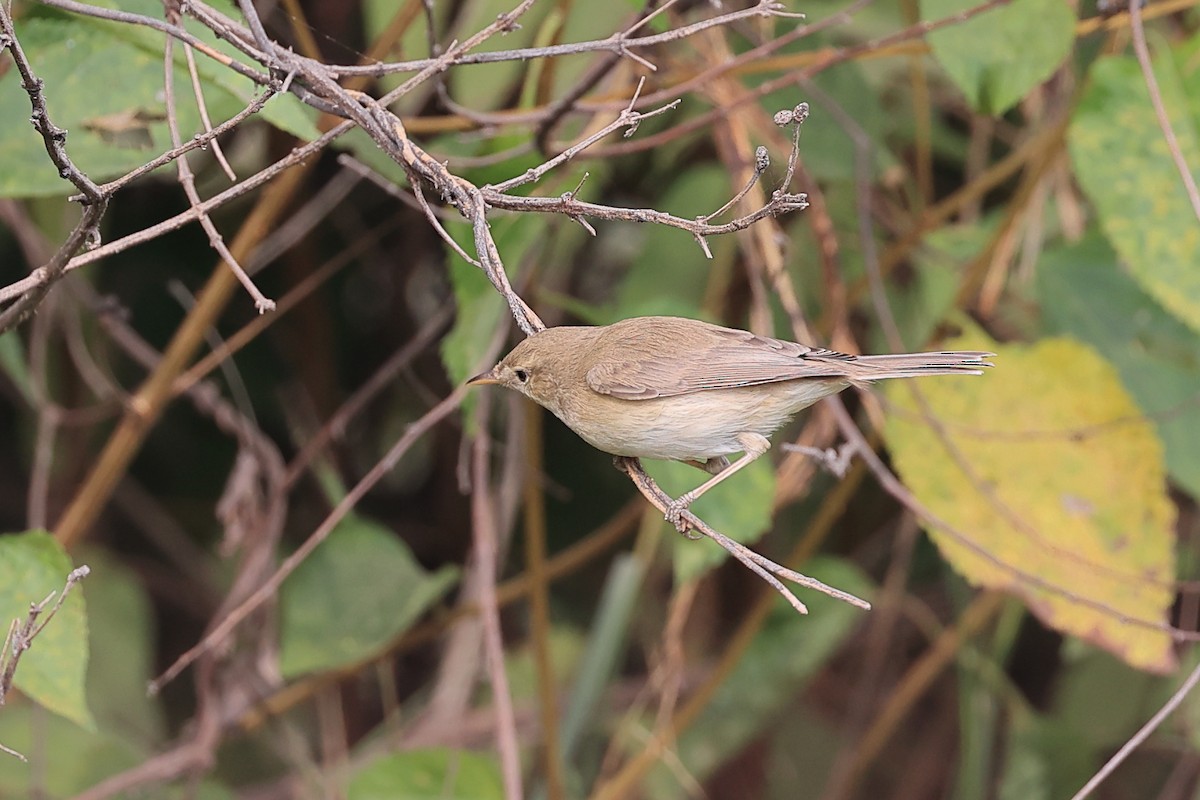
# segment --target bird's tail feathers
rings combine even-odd
[[[855,379],[871,381],[885,379],[951,374],[982,374],[983,370],[993,366],[987,359],[996,354],[980,351],[949,351],[903,354],[858,356],[853,363],[857,369]]]

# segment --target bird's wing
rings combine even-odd
[[[708,335],[680,343],[678,347],[642,346],[635,342],[619,351],[619,355],[594,363],[586,373],[588,387],[599,393],[627,400],[641,400],[680,395],[709,390],[733,388],[807,378],[849,377],[852,369],[847,367],[856,357],[837,352],[754,335],[748,332],[710,326]],[[663,354],[664,349],[669,353],[687,352],[689,356],[686,366],[679,357]]]

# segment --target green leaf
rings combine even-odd
[[[1139,669],[1167,673],[1177,664],[1170,635],[1151,626],[1163,624],[1174,599],[1173,507],[1167,495],[1162,445],[1119,380],[1115,369],[1096,352],[1073,339],[1048,339],[1029,347],[997,344],[979,332],[946,343],[946,349],[994,350],[996,369],[980,377],[931,377],[910,385],[895,383],[886,393],[894,408],[888,417],[887,438],[900,474],[919,500],[961,533],[961,537],[931,526],[930,535],[950,564],[972,583],[1014,592],[1048,625],[1105,648]],[[919,405],[913,397],[918,388],[924,400]]]
[[[1098,213],[1104,232],[1135,278],[1152,297],[1196,331],[1200,331],[1200,228],[1156,120],[1141,73],[1134,57],[1106,57],[1094,63],[1090,82],[1075,112],[1067,137],[1076,175]],[[1180,72],[1167,51],[1157,59],[1155,71],[1170,121],[1187,164],[1200,165],[1200,145],[1194,120],[1188,113]]]
[[[764,455],[699,498],[690,510],[718,531],[743,544],[749,544],[759,539],[771,526],[775,481],[774,471],[769,455]],[[697,577],[729,557],[726,551],[708,539],[693,540],[674,534],[671,539],[675,581],[682,583]],[[677,462],[647,461],[642,464],[663,490],[675,498],[697,487],[711,476],[695,467]]]
[[[884,288],[905,345],[909,350],[918,350],[929,342],[935,331],[953,309],[964,265],[978,255],[992,235],[995,219],[989,218],[974,224],[943,227],[930,233],[918,252],[914,254],[915,269],[901,281],[885,281]],[[877,325],[872,332],[869,352],[891,352],[886,334]]]
[[[31,770],[31,766],[7,755],[0,759],[0,798],[62,798],[73,797],[112,775],[143,763],[154,754],[114,731],[85,729],[59,716],[47,714],[25,698],[17,697],[9,700],[0,713],[0,742],[28,757],[38,756],[38,770]],[[17,672],[24,666],[24,659]]]
[[[429,749],[404,752],[377,759],[358,772],[351,780],[348,791],[348,800],[431,800],[435,798],[453,798],[457,800],[502,800],[504,793],[499,767],[493,758],[472,752],[446,749]]]
[[[0,714],[0,742],[35,761],[36,767],[5,754],[0,760],[0,798],[38,798],[42,800],[56,800],[80,795],[110,777],[143,764],[165,745],[158,739],[138,743],[116,731],[105,728],[101,719],[101,730],[89,731],[59,716],[47,714],[23,697],[12,697]],[[141,793],[133,791],[116,795],[121,798],[152,798],[156,800],[233,800],[235,794],[208,778],[195,785],[183,778],[178,786],[157,784]]]
[[[146,762],[161,747],[166,728],[158,700],[147,697],[146,687],[154,662],[152,609],[135,573],[101,550],[89,548],[81,560],[92,568],[91,574],[72,594],[82,591],[87,607],[87,637],[92,644],[87,666],[87,696],[94,711],[95,729],[88,730],[60,716],[48,715],[23,696],[13,697],[0,713],[0,742],[40,761],[37,770],[11,757],[0,758],[0,797],[71,798],[113,775]],[[207,780],[195,787],[158,786],[151,794],[163,800],[188,797],[209,800],[233,797],[232,793]],[[36,652],[42,637],[48,635],[60,621],[63,608],[25,656]],[[9,559],[0,551],[0,565]],[[17,674],[27,665],[23,658]]]
[[[1048,333],[1069,335],[1086,342],[1105,355],[1117,367],[1123,383],[1156,429],[1165,446],[1167,469],[1173,479],[1196,498],[1200,498],[1200,380],[1200,336],[1165,311],[1117,264],[1117,256],[1100,236],[1090,236],[1078,243],[1048,252],[1040,259],[1037,288],[1044,323]]]
[[[1134,730],[1165,701],[1163,684],[1152,676],[1132,670],[1129,665],[1099,650],[1083,647],[1082,652],[1066,658],[1060,673],[1060,682],[1055,692],[1052,709],[1054,722],[1069,735],[1095,752],[1107,752],[1123,744]],[[1097,703],[1095,698],[1105,698],[1104,703]]]
[[[274,96],[260,112],[261,117],[280,129],[304,140],[312,140],[320,134],[315,125],[318,113],[291,93]],[[248,105],[253,95],[263,89],[256,83],[197,51],[195,61],[207,101],[210,85],[222,89],[238,101],[225,116],[230,116]],[[93,17],[69,15],[65,18],[77,24],[93,25],[115,37],[136,45],[158,60],[160,77],[164,35],[146,27],[108,21]],[[211,48],[229,58],[261,71],[261,66],[249,61],[238,48],[205,27],[192,25],[188,28]],[[162,16],[161,0],[99,0],[93,4],[153,17]],[[186,71],[186,57],[176,45],[176,69],[177,93],[183,104],[191,102],[190,77]],[[234,0],[209,0],[208,5],[228,17],[238,19],[242,15]],[[213,115],[210,101],[210,118],[217,122],[224,118]]]
[[[618,292],[616,306],[612,321],[635,316],[662,314],[698,317],[703,307],[707,284],[713,271],[731,268],[733,237],[715,237],[709,241],[715,259],[708,260],[690,235],[681,230],[661,225],[633,227],[628,223],[608,223],[622,225],[622,236],[628,238],[635,256]],[[653,205],[679,217],[691,218],[714,211],[721,207],[736,190],[730,187],[728,173],[718,167],[690,168],[674,176],[669,190]]]
[[[1007,746],[1003,772],[1000,777],[999,800],[1052,800],[1050,775],[1051,767],[1049,755],[1046,751],[1043,733],[1038,724],[1023,717],[1017,717],[1008,731]]]
[[[448,590],[457,572],[448,567],[431,574],[418,565],[406,544],[388,529],[363,517],[353,516],[345,519],[281,586],[281,672],[287,677],[356,663],[379,652],[390,640],[405,630]]]
[[[85,18],[32,18],[20,21],[18,35],[38,77],[43,80],[51,120],[68,132],[67,149],[73,161],[96,182],[125,173],[171,147],[163,99],[162,35]],[[45,151],[43,141],[29,123],[30,103],[14,68],[0,76],[0,164],[0,196],[41,196],[74,193],[74,187],[59,176]],[[200,55],[197,60],[211,119],[216,123],[234,115],[250,102],[252,83]],[[175,75],[180,134],[185,139],[203,129],[180,50]],[[304,112],[295,111],[295,97],[274,97],[263,110],[263,117],[298,134],[315,137],[315,129]]]
[[[154,615],[151,602],[143,589],[137,573],[99,548],[89,548],[83,555],[92,572],[81,587],[87,603],[90,653],[87,675],[87,695],[99,728],[109,735],[116,733],[133,742],[160,742],[167,728],[162,709],[157,699],[148,696],[146,688],[155,671]]]
[[[1000,115],[1012,107],[1032,89],[1045,80],[1061,65],[1071,51],[1075,37],[1075,15],[1065,0],[1014,0],[966,21],[930,33],[927,38],[934,55],[974,108],[985,114]],[[926,21],[939,20],[976,7],[974,0],[921,0],[922,17]]]
[[[88,656],[86,605],[82,594],[76,586],[54,617],[34,640],[31,648],[22,655],[15,674],[15,686],[44,707],[88,729],[95,726],[86,703],[84,687]],[[0,536],[0,617],[6,633],[11,620],[25,621],[31,604],[41,602],[52,592],[61,592],[73,565],[54,537],[43,531],[31,531]]]

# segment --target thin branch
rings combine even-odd
[[[1155,76],[1146,39],[1142,17],[1141,0],[1130,0],[1129,6],[1132,40],[1135,52],[1162,134],[1189,199],[1195,216],[1200,220],[1200,191],[1190,168],[1183,154],[1176,135],[1174,131]]]
[[[652,70],[654,66],[634,55],[633,50],[650,48],[693,36],[706,30],[731,25],[746,19],[765,18],[802,19],[804,15],[786,11],[784,4],[773,0],[760,0],[756,5],[719,15],[664,32],[640,37],[629,36],[640,24],[602,40],[467,54],[454,58],[452,65],[484,64],[511,61],[526,61],[597,52],[609,52],[635,60]],[[441,56],[430,58],[365,66],[336,66],[330,68],[342,75],[361,75],[377,77],[389,74],[422,70],[441,63]]]
[[[713,540],[767,582],[801,614],[807,614],[807,609],[776,576],[866,610],[872,608],[868,602],[783,566],[759,554],[713,529],[689,511],[684,511],[679,532],[687,534],[692,530]],[[643,469],[637,458],[616,457],[614,463],[618,469],[627,473],[635,485],[651,504],[665,513],[672,500]]]
[[[471,496],[472,537],[475,568],[480,572],[478,579],[480,614],[482,620],[484,649],[496,720],[497,747],[501,764],[506,800],[522,799],[520,754],[511,694],[505,666],[504,651],[496,592],[496,579],[498,567],[496,511],[489,481],[489,436],[482,432],[473,439],[471,465],[473,490]],[[480,431],[486,431],[487,397],[482,397],[476,409]]]
[[[611,207],[577,200],[573,194],[556,197],[516,197],[500,194],[485,193],[484,198],[490,206],[507,210],[562,214],[573,218],[582,216],[631,222],[660,224],[681,229],[697,237],[723,235],[743,230],[764,219],[807,208],[807,195],[800,193],[775,192],[766,205],[747,215],[723,224],[714,225],[698,220],[690,220],[653,209]]]
[[[211,144],[216,148],[216,139],[256,114],[264,108],[268,100],[275,96],[274,90],[269,88],[256,96],[247,106],[235,115],[216,127],[208,127],[204,133],[198,134],[179,146],[166,152],[120,177],[101,185],[100,190],[109,197],[132,181],[172,161],[193,150],[203,148]]]
[[[1123,763],[1132,752],[1142,745],[1182,703],[1194,689],[1200,680],[1200,663],[1190,673],[1187,678],[1162,707],[1104,764],[1070,800],[1083,800],[1087,797]]]
[[[179,25],[173,25],[160,19],[124,11],[94,6],[72,0],[40,0],[45,5],[73,13],[121,23],[141,26],[162,32],[181,42],[189,45],[216,62],[263,86],[271,86],[270,77],[214,49]],[[257,60],[261,60],[262,55],[258,54]]]
[[[745,197],[754,187],[770,165],[770,157],[768,149],[764,146],[760,146],[755,149],[754,168],[743,187],[728,201],[715,211],[697,218],[699,220],[707,223],[712,219],[722,215]]]
[[[627,106],[615,120],[589,136],[538,166],[530,169],[521,175],[495,185],[486,185],[481,189],[504,193],[518,186],[537,181],[546,173],[569,160],[598,141],[622,127],[626,127],[626,138],[634,134],[642,121],[674,109],[681,103],[680,99],[648,112],[636,112],[634,109],[645,82],[644,76],[639,82]]]
[[[210,245],[218,254],[252,298],[260,314],[275,310],[275,303],[263,295],[227,247],[222,236],[208,215],[201,212],[197,218],[208,237]],[[182,145],[175,102],[174,81],[174,40],[168,37],[165,41],[164,52],[164,88],[167,122],[173,148],[178,149]],[[176,162],[179,181],[192,207],[198,207],[202,202],[195,185],[194,175],[186,156],[181,156]],[[177,12],[168,11],[169,15]]]
[[[467,391],[467,386],[460,386],[420,418],[409,425],[405,431],[390,449],[342,499],[302,545],[282,562],[276,571],[208,631],[200,641],[177,659],[166,671],[150,683],[149,690],[153,695],[213,647],[224,641],[243,620],[274,596],[283,582],[329,535],[339,522],[354,509],[371,488],[387,475],[416,441],[459,407]],[[491,363],[499,352],[503,339],[497,334],[480,361]]]
[[[24,624],[14,619],[5,642],[4,650],[0,654],[0,705],[4,705],[8,693],[11,689],[17,667],[22,656],[32,645],[34,640],[45,628],[61,608],[71,590],[77,583],[90,574],[90,568],[84,564],[69,573],[62,591],[53,591],[41,602],[31,603]],[[47,613],[46,608],[57,596],[57,600]],[[46,612],[40,624],[37,621]]]
[[[66,148],[67,132],[55,125],[50,118],[44,95],[44,84],[34,73],[17,37],[8,9],[0,2],[0,49],[8,49],[20,74],[23,88],[29,96],[32,108],[31,123],[41,136],[48,155],[60,175],[74,185],[83,195],[83,212],[75,227],[49,261],[35,271],[41,275],[40,282],[31,288],[16,302],[0,314],[0,335],[20,324],[34,312],[55,282],[62,278],[71,257],[81,247],[95,247],[100,242],[99,223],[107,207],[107,196],[71,161]],[[9,299],[0,294],[0,302]]]
[[[211,134],[213,128],[195,60],[193,48],[185,43],[183,47],[193,94],[205,134]],[[211,147],[214,158],[221,167],[231,182],[236,182],[237,177],[228,161],[218,140],[213,137]]]

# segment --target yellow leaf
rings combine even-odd
[[[942,378],[889,387],[888,441],[899,473],[918,499],[958,533],[931,527],[930,534],[947,561],[974,584],[1015,592],[1044,623],[1107,649],[1137,668],[1166,673],[1176,665],[1169,634],[1153,627],[1163,624],[1174,597],[1173,507],[1167,496],[1162,444],[1120,382],[1115,369],[1095,351],[1072,339],[1047,339],[1032,346],[998,345],[977,332],[947,344],[947,348],[997,351],[996,368],[977,379]]]

